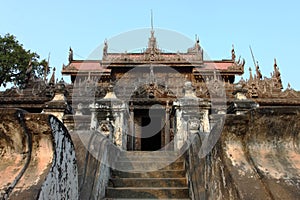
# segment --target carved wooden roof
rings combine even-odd
[[[205,60],[203,56],[203,50],[200,45],[198,40],[196,41],[194,46],[187,49],[187,52],[182,52],[172,53],[163,51],[157,47],[156,39],[154,36],[154,31],[151,31],[151,36],[148,42],[148,46],[143,52],[139,53],[126,53],[128,52],[112,53],[108,52],[108,45],[106,40],[103,50],[102,60],[73,60],[72,54],[68,65],[63,67],[62,74],[73,74],[79,71],[82,73],[89,72],[93,72],[110,73],[109,69],[114,68],[134,67],[139,66],[145,66],[150,64],[160,64],[169,66],[174,67],[196,67],[198,71],[204,70],[205,71],[216,69],[224,73],[228,73],[234,75],[239,75],[243,74],[244,70],[244,66],[245,62],[240,60],[236,61],[234,55],[232,55],[232,59],[228,60]]]

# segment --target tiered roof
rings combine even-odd
[[[206,72],[215,70],[219,70],[221,73],[229,75],[239,75],[243,74],[244,70],[244,66],[245,62],[240,60],[236,61],[235,58],[234,49],[232,52],[232,59],[224,60],[205,60],[203,56],[203,50],[200,45],[199,40],[197,39],[194,46],[190,48],[188,48],[187,52],[170,53],[164,52],[157,47],[158,46],[156,40],[154,36],[154,31],[151,31],[151,36],[149,39],[148,46],[144,52],[140,53],[108,53],[108,45],[106,40],[104,44],[102,60],[73,60],[73,56],[72,49],[69,58],[69,63],[67,66],[63,66],[62,74],[67,75],[75,75],[78,71],[79,73],[94,72],[109,73],[111,68],[123,68],[128,67],[132,68],[137,66],[158,65],[167,65],[175,68],[178,67],[191,67],[195,68],[194,72]]]

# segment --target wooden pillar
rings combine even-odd
[[[167,146],[170,141],[170,119],[169,112],[170,110],[169,105],[169,101],[166,102],[165,118],[165,146]]]
[[[130,120],[131,136],[131,149],[134,150],[135,150],[135,131],[134,116],[134,112],[133,103],[131,103],[130,110]]]

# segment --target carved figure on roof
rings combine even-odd
[[[232,61],[235,61],[236,57],[234,47],[234,45],[232,45],[231,56],[232,54]]]
[[[71,47],[69,49],[69,62],[73,61],[73,51]]]
[[[283,89],[281,78],[278,66],[277,67],[276,57],[274,60],[274,70],[273,77],[276,81],[278,83],[275,85],[279,87],[277,88]]]
[[[257,79],[260,79],[258,80],[262,79],[262,76],[261,71],[260,71],[258,62],[257,61],[256,68],[256,75]]]
[[[188,51],[189,53],[194,52],[200,52],[201,50],[200,42],[199,37],[198,39],[196,35],[196,42],[194,46],[194,47],[189,48]]]
[[[104,59],[107,55],[108,51],[108,47],[107,40],[104,41],[103,53],[103,57]]]
[[[195,46],[195,48],[199,53],[201,49],[200,44],[199,38],[197,38]]]
[[[274,60],[274,76],[277,78],[281,77],[280,76],[279,67],[278,69],[276,58]]]

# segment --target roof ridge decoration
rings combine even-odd
[[[193,47],[189,48],[188,47],[187,53],[189,54],[193,54],[197,57],[194,58],[199,61],[203,61],[203,52],[204,52],[200,44],[200,41],[198,36],[196,34],[195,41],[196,39],[195,44]]]
[[[161,51],[158,47],[156,37],[154,35],[154,31],[152,28],[151,33],[151,35],[148,41],[148,46],[145,52],[144,51],[145,55],[145,60],[148,61],[155,61],[160,60],[160,55]]]
[[[196,40],[194,46],[187,49],[187,52],[181,52],[173,53],[169,52],[164,52],[158,47],[158,43],[155,36],[155,32],[152,28],[150,31],[150,36],[148,40],[148,44],[146,48],[143,52],[139,53],[129,53],[125,52],[121,53],[108,53],[108,45],[105,39],[103,50],[103,55],[102,60],[112,62],[140,62],[162,61],[185,62],[203,62],[203,54],[204,52],[200,45],[199,37],[196,36]],[[236,62],[237,65],[240,65],[241,63]]]

